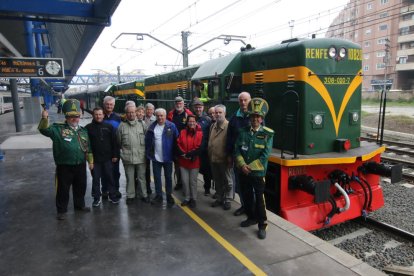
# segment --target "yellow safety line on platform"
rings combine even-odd
[[[248,269],[255,275],[268,275],[250,260],[241,252],[230,243],[226,240],[218,233],[212,228],[202,219],[190,209],[188,207],[182,206],[180,201],[174,196],[178,206],[188,215],[196,222],[211,236],[228,251],[237,259]]]

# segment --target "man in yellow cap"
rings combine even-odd
[[[255,224],[259,225],[258,238],[265,239],[267,226],[266,221],[267,220],[264,196],[266,169],[267,171],[268,157],[272,148],[274,131],[262,125],[263,120],[267,113],[269,108],[268,103],[264,100],[260,98],[253,98],[249,104],[249,116],[251,125],[241,129],[235,144],[235,162],[239,172],[240,186],[244,201],[244,205],[247,219],[241,223],[241,227],[247,227]]]
[[[45,109],[42,113],[42,118],[39,124],[38,128],[41,134],[51,138],[53,142],[53,154],[56,167],[56,196],[57,220],[64,220],[66,216],[69,197],[70,186],[72,185],[74,207],[76,211],[89,212],[90,208],[85,206],[85,202],[84,198],[87,186],[86,169],[86,160],[88,160],[90,170],[93,170],[93,157],[88,136],[87,130],[79,125],[80,115],[80,104],[78,100],[70,99],[65,101],[62,107],[62,111],[65,115],[66,119],[64,123],[55,123],[49,127],[48,117],[48,113]]]

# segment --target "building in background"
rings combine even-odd
[[[364,78],[362,89],[366,91],[383,89],[385,83],[388,89],[403,90],[414,90],[414,0],[351,0],[344,9],[334,20],[331,24],[325,36],[330,37],[341,38],[353,41],[361,45],[363,53],[362,59]]]

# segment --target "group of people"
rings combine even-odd
[[[102,198],[117,204],[122,196],[119,190],[119,160],[121,159],[125,170],[126,182],[126,203],[131,205],[137,198],[147,203],[161,204],[163,200],[161,172],[163,168],[167,206],[171,206],[175,204],[172,192],[173,166],[177,178],[175,190],[183,189],[184,197],[181,205],[193,208],[197,206],[197,181],[199,172],[203,175],[204,185],[204,195],[209,196],[214,182],[216,192],[211,207],[221,206],[225,210],[230,210],[233,191],[238,192],[242,206],[234,212],[235,216],[246,214],[248,218],[240,223],[242,228],[257,224],[259,228],[258,237],[263,240],[266,236],[266,215],[264,195],[267,161],[273,142],[273,131],[262,124],[269,108],[267,102],[260,98],[251,99],[249,92],[241,92],[238,98],[240,107],[230,120],[226,120],[226,106],[219,104],[209,109],[207,114],[204,110],[204,102],[195,97],[191,104],[192,111],[186,108],[182,97],[175,97],[174,102],[174,109],[169,112],[162,108],[155,109],[151,103],[137,107],[134,101],[125,102],[125,121],[113,111],[116,100],[110,96],[104,97],[103,106],[93,109],[93,121],[84,128],[79,125],[81,110],[79,101],[71,99],[63,103],[62,110],[66,118],[65,123],[48,124],[48,111],[43,111],[39,127],[39,131],[53,140],[53,152],[56,166],[57,191],[56,196],[57,220],[65,219],[69,197],[69,189],[72,184],[74,207],[76,211],[89,212],[90,208],[85,206],[84,196],[86,191],[86,160],[93,179],[92,188],[93,206],[98,207]],[[152,196],[150,167],[152,163],[156,196]]]

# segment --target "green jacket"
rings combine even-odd
[[[274,131],[269,128],[261,126],[257,132],[253,134],[250,125],[241,129],[238,137],[235,144],[235,159],[236,165],[239,169],[246,164],[252,169],[251,176],[255,176],[262,177],[266,175],[267,166],[268,162],[268,158],[272,148],[273,142]]]
[[[87,158],[89,163],[93,163],[93,156],[91,150],[88,134],[86,129],[80,126],[79,126],[77,130],[72,129],[66,122],[62,123],[55,123],[49,127],[48,119],[42,118],[39,124],[38,128],[41,134],[50,138],[53,142],[53,152],[54,160],[56,165],[79,165],[85,163]]]

